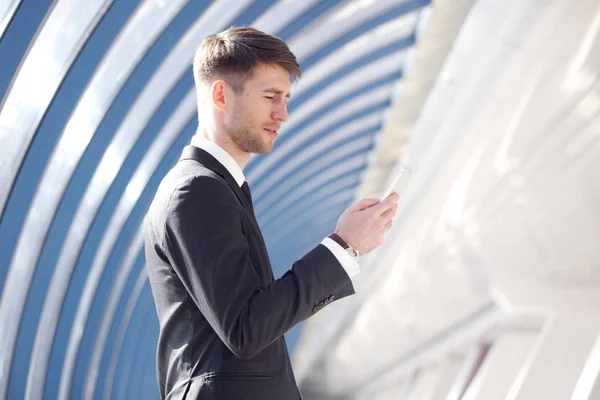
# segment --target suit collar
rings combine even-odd
[[[182,154],[179,161],[188,160],[190,159],[199,162],[214,172],[222,176],[233,190],[238,198],[246,207],[249,210],[253,213],[251,205],[235,179],[224,165],[220,163],[217,159],[208,152],[200,148],[190,145],[184,147]]]
[[[242,186],[245,181],[244,173],[233,157],[217,144],[209,140],[197,133],[193,136],[190,144],[206,151],[224,166],[237,182],[238,186]]]

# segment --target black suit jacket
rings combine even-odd
[[[299,260],[279,279],[275,281],[263,238],[249,202],[228,170],[206,151],[192,146],[187,146],[178,162],[162,181],[147,214],[144,229],[147,269],[160,324],[157,354],[157,375],[162,399],[299,399],[299,395],[283,334],[331,302],[354,293],[350,278],[332,253],[324,245],[319,245]]]

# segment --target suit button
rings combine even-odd
[[[316,306],[313,308],[313,312],[315,312],[315,313],[319,311],[322,307],[323,306]]]
[[[331,301],[335,300],[335,295],[331,295],[328,300]]]

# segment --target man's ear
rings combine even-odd
[[[216,80],[211,86],[210,94],[211,94],[212,105],[222,111],[226,110],[225,109],[226,95],[226,83],[222,80]]]

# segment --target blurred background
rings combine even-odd
[[[285,335],[304,399],[513,400],[600,399],[600,3],[596,0],[144,0],[0,0],[0,399],[158,399],[155,366],[158,321],[146,275],[140,226],[158,183],[194,134],[197,123],[191,60],[203,37],[235,25],[250,25],[286,40],[305,73],[293,90],[289,117],[271,155],[253,157],[244,172],[253,190],[255,208],[277,277],[333,230],[342,210],[361,197],[379,196],[401,165],[412,168],[412,177],[401,196],[399,212],[383,246],[361,259],[361,271],[355,282],[356,295],[334,303]]]

